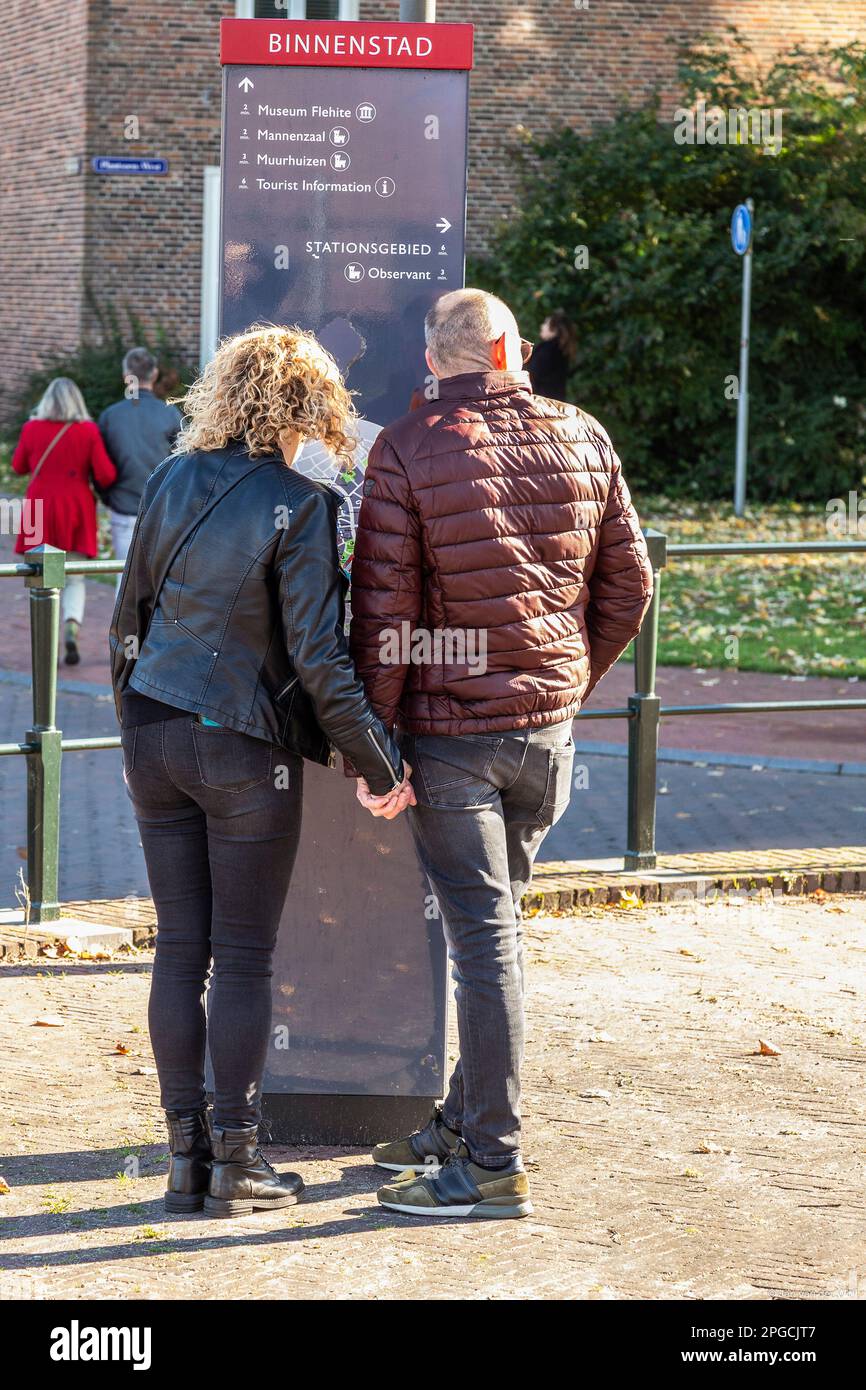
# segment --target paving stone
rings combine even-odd
[[[428,1290],[440,1299],[817,1300],[848,1298],[866,1279],[861,1158],[866,1145],[862,1004],[864,901],[842,897],[824,903],[782,897],[769,903],[586,909],[577,920],[534,918],[527,923],[528,1024],[524,1114],[535,1214],[520,1223],[424,1223],[379,1209],[374,1194],[383,1177],[357,1149],[269,1148],[270,1160],[301,1172],[308,1192],[298,1207],[225,1222],[163,1213],[166,1154],[145,1019],[151,957],[91,965],[36,963],[0,966],[0,1026],[5,1102],[0,1121],[8,1195],[1,1197],[5,1241],[0,1297],[48,1299],[217,1299],[404,1300]],[[64,1018],[64,1028],[35,1028],[34,1019],[48,1012]],[[761,1037],[778,1048],[778,1056],[757,1056]],[[592,1091],[609,1091],[610,1101],[587,1098]]]

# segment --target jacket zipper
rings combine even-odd
[[[274,698],[278,701],[284,698],[285,695],[296,685],[299,678],[297,676],[286,684],[286,686],[279,691]]]
[[[372,744],[382,762],[386,767],[392,779],[392,790],[398,788],[402,783],[402,779],[398,779],[384,749],[379,744],[373,732],[372,726],[365,731],[366,736]]]

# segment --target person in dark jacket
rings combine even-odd
[[[116,482],[100,494],[109,509],[113,552],[116,558],[125,562],[145,484],[151,473],[171,452],[181,425],[181,417],[177,407],[156,395],[154,389],[159,377],[158,362],[146,348],[135,347],[125,354],[122,366],[127,395],[101,412],[98,424],[106,449],[116,468]]]
[[[535,345],[526,364],[534,392],[539,395],[564,402],[568,400],[568,378],[573,368],[576,355],[576,336],[574,328],[562,310],[555,310],[541,325],[539,342]]]
[[[652,594],[652,567],[618,459],[601,424],[579,410],[532,394],[514,316],[503,302],[479,290],[460,290],[442,297],[426,316],[427,365],[438,380],[438,396],[383,430],[369,455],[353,561],[351,650],[374,709],[388,730],[398,724],[418,803],[409,813],[418,854],[441,911],[455,976],[460,1057],[444,1103],[413,1136],[377,1145],[372,1157],[386,1169],[405,1173],[428,1164],[424,1177],[393,1182],[378,1193],[383,1206],[420,1215],[519,1217],[531,1211],[528,1180],[520,1160],[520,1068],[523,1050],[523,982],[520,907],[540,845],[569,802],[573,755],[571,719],[638,630]],[[374,814],[390,809],[391,800],[372,796],[361,778],[358,797]]]
[[[220,1216],[290,1204],[304,1187],[299,1176],[272,1171],[258,1150],[257,1129],[271,1014],[271,959],[299,841],[303,758],[329,765],[337,748],[352,761],[374,793],[388,794],[387,815],[397,815],[413,798],[398,748],[373,711],[354,670],[345,639],[345,580],[339,567],[336,536],[338,493],[291,470],[303,439],[317,439],[347,461],[352,457],[351,404],[335,363],[315,339],[294,328],[258,327],[223,343],[186,398],[188,420],[174,452],[147,480],[112,620],[110,639],[113,685],[121,732],[125,781],[137,820],[159,923],[148,1018],[172,1153],[165,1207]],[[213,1067],[213,1129],[207,1121],[204,1068],[206,1042]],[[211,958],[213,969],[206,1023],[203,1001]]]

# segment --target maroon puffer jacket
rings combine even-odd
[[[488,373],[454,375],[439,382],[439,397],[384,429],[370,453],[352,567],[350,649],[374,709],[388,728],[398,721],[415,734],[461,735],[547,725],[570,717],[638,631],[652,592],[652,573],[645,544],[616,455],[602,426],[575,408],[533,395],[527,373]]]

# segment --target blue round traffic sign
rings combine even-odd
[[[734,251],[739,255],[745,254],[748,250],[751,242],[752,222],[750,211],[745,204],[740,204],[734,210],[731,222],[731,240]]]

